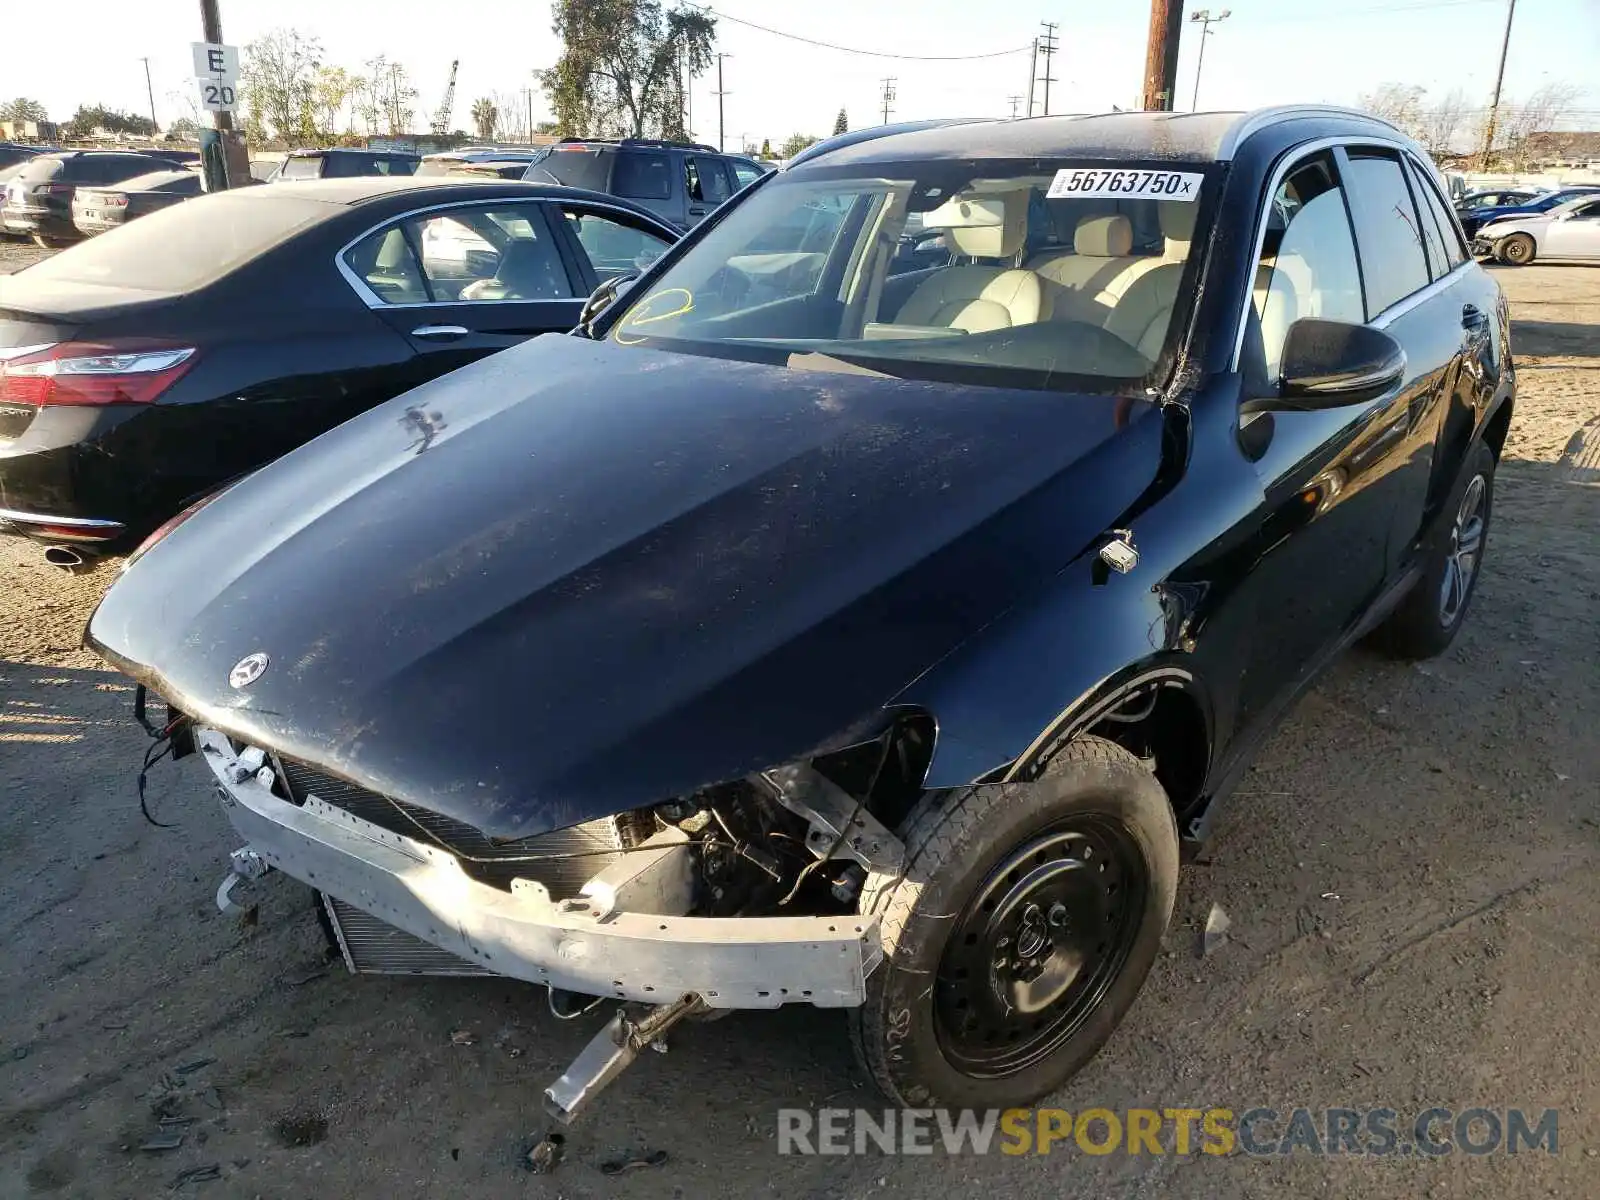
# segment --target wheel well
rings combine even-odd
[[[1483,437],[1485,444],[1489,446],[1498,461],[1501,456],[1507,438],[1513,410],[1513,402],[1508,399],[1495,412],[1490,418],[1485,427]]]
[[[1156,682],[1138,689],[1082,731],[1116,743],[1148,763],[1169,797],[1179,824],[1200,801],[1209,763],[1209,738],[1204,714],[1197,700],[1186,690],[1169,682]]]

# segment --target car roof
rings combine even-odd
[[[461,199],[494,198],[499,196],[537,198],[542,196],[571,194],[574,189],[510,180],[496,180],[445,175],[423,176],[376,176],[277,182],[268,190],[272,196],[296,197],[324,202],[333,205],[354,205],[402,193],[425,195],[447,189],[459,190]],[[245,189],[254,194],[263,189]]]
[[[944,158],[986,158],[1079,157],[1109,160],[1166,160],[1175,162],[1204,163],[1230,160],[1246,139],[1268,127],[1296,119],[1312,119],[1339,126],[1352,135],[1367,133],[1409,142],[1409,138],[1387,122],[1355,110],[1321,106],[1286,106],[1249,112],[1231,111],[1184,113],[1138,111],[930,123],[897,130],[892,126],[876,137],[871,127],[820,144],[795,157],[788,169],[803,165]]]
[[[330,147],[326,148],[304,148],[287,151],[287,157],[313,157],[340,154],[345,154],[410,159],[416,159],[421,157],[412,151],[380,149],[371,149],[356,147]]]

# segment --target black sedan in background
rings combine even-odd
[[[30,159],[19,174],[12,176],[0,207],[0,224],[7,232],[29,236],[42,247],[77,240],[81,235],[72,222],[72,199],[79,187],[112,185],[159,170],[171,170],[174,164],[165,157],[140,152],[67,150],[40,154]]]
[[[160,171],[136,177],[114,187],[98,188],[79,187],[72,198],[72,220],[77,230],[86,236],[94,236],[144,215],[200,195],[203,191],[201,176],[195,170],[181,169]]]
[[[651,214],[612,197],[518,182],[362,178],[254,187],[205,196],[155,213],[0,280],[0,528],[75,549],[120,549],[179,511],[191,498],[266,463],[381,401],[530,336],[573,328],[588,295],[599,283],[651,263],[676,239],[676,230]],[[435,436],[433,413],[407,410],[419,448]]]

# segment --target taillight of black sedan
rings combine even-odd
[[[194,500],[393,396],[530,336],[573,328],[593,288],[663,253],[676,233],[656,217],[613,198],[526,183],[368,178],[297,183],[182,199],[184,172],[162,172],[137,187],[80,191],[78,209],[105,213],[124,195],[130,219],[152,202],[162,207],[0,281],[0,530],[73,547],[70,552],[125,550]]]

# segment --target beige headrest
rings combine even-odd
[[[946,239],[959,254],[977,257],[1006,258],[1015,255],[1025,244],[1027,229],[1027,192],[1022,192],[972,197],[955,197],[923,216],[924,228],[944,228]]]
[[[1086,218],[1079,223],[1074,233],[1074,250],[1079,255],[1097,257],[1124,257],[1130,254],[1132,243],[1132,228],[1127,217],[1120,215],[1109,215]]]
[[[1174,201],[1163,201],[1158,204],[1158,216],[1160,228],[1165,240],[1166,258],[1181,258],[1186,257],[1195,226],[1196,205],[1190,202]]]

